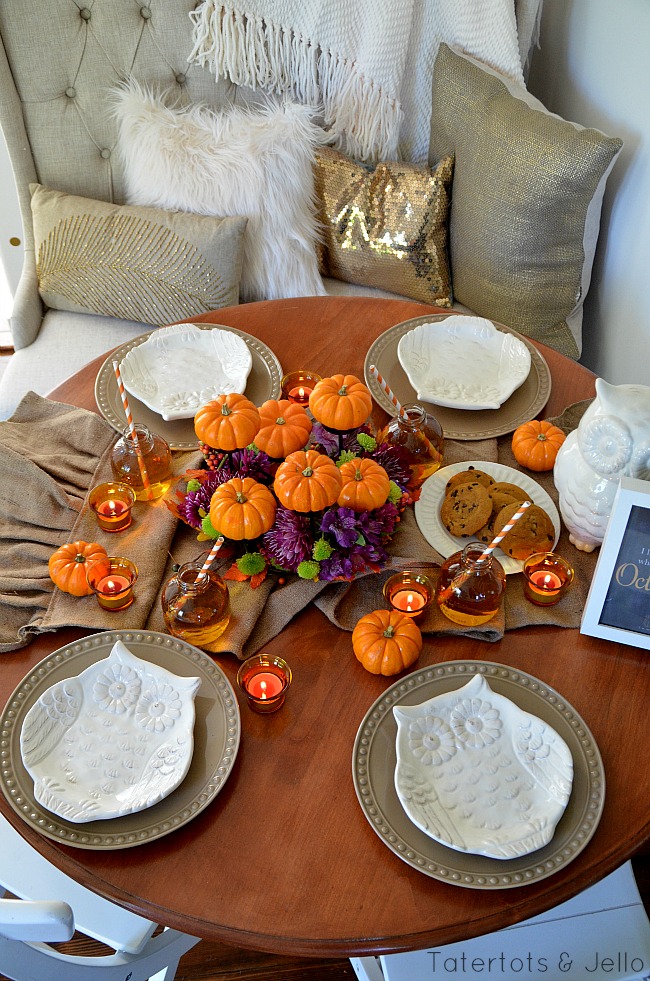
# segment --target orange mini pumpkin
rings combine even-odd
[[[341,475],[336,465],[329,457],[314,450],[303,451],[299,450],[289,455],[277,470],[274,483],[274,491],[280,503],[290,510],[306,513],[321,510],[335,503],[340,492],[342,481]]]
[[[362,617],[357,623],[352,633],[352,642],[355,655],[365,669],[374,674],[388,676],[397,674],[409,667],[417,660],[422,648],[422,636],[419,628],[412,619],[394,610],[376,610]]]
[[[260,428],[255,438],[255,445],[274,459],[281,459],[305,446],[312,428],[312,422],[303,406],[288,400],[268,400],[259,408]]]
[[[370,459],[364,458],[355,458],[342,464],[339,469],[342,480],[342,487],[336,503],[342,506],[350,508],[356,512],[375,509],[382,506],[387,500],[390,489],[390,480],[386,471],[381,465]]]
[[[343,432],[362,426],[370,414],[372,407],[372,398],[366,385],[353,375],[336,374],[318,382],[309,397],[309,407],[314,417],[327,428]]]
[[[253,442],[260,427],[259,409],[243,395],[233,393],[226,395],[221,395],[202,406],[194,416],[194,428],[198,440],[213,448],[227,452],[243,448]]]
[[[516,461],[521,465],[531,470],[539,472],[546,471],[553,469],[558,452],[566,438],[565,433],[559,428],[547,421],[532,420],[521,425],[515,431],[512,438],[512,448]]]
[[[91,563],[108,558],[106,550],[97,543],[87,543],[82,540],[60,546],[50,557],[48,563],[48,569],[50,577],[57,587],[64,592],[77,596],[91,595],[93,591],[86,581],[86,571]]]
[[[275,521],[276,503],[270,490],[264,485],[249,477],[242,478],[234,477],[216,489],[211,499],[209,516],[212,526],[226,537],[234,540],[255,539],[270,529]]]

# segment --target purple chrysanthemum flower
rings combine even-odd
[[[225,469],[210,472],[198,490],[188,492],[178,507],[179,514],[188,525],[195,528],[200,528],[203,515],[209,512],[211,499],[216,488],[230,479],[231,474]]]
[[[261,451],[256,451],[247,449],[235,451],[231,454],[228,466],[230,476],[249,477],[266,484],[270,483],[272,478],[272,463],[267,454]]]
[[[319,447],[323,453],[335,459],[338,457],[341,449],[353,452],[356,456],[365,456],[364,451],[357,441],[356,437],[359,432],[370,433],[369,427],[365,425],[344,434],[339,444],[339,434],[326,429],[321,423],[315,422],[310,435],[310,443]]]
[[[364,512],[359,516],[359,530],[366,540],[375,545],[379,545],[389,536],[393,533],[399,513],[397,507],[389,501],[379,508],[372,511]]]
[[[408,453],[402,448],[398,446],[385,443],[381,443],[372,454],[372,459],[386,470],[388,477],[405,490],[412,476]]]
[[[320,530],[325,533],[333,535],[338,545],[345,549],[349,549],[357,542],[359,535],[359,529],[357,523],[357,516],[352,509],[344,507],[332,507],[324,514],[320,524]]]
[[[279,505],[277,509],[273,527],[262,536],[262,550],[266,557],[281,569],[296,571],[301,562],[311,558],[314,540],[309,517],[290,510]]]

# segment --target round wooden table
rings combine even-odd
[[[371,828],[358,803],[352,780],[352,753],[357,730],[369,707],[393,681],[366,673],[352,654],[350,634],[337,629],[313,606],[299,614],[267,648],[289,659],[295,682],[283,709],[273,716],[257,716],[241,701],[242,740],[233,772],[215,801],[186,826],[158,840],[123,851],[88,851],[58,844],[26,826],[2,798],[2,812],[41,853],[87,887],[157,921],[198,936],[275,953],[324,957],[409,950],[457,941],[505,927],[561,903],[615,869],[650,838],[647,788],[650,784],[650,747],[639,735],[650,698],[650,659],[645,652],[584,636],[576,630],[533,627],[508,632],[496,645],[466,638],[426,639],[418,667],[459,659],[481,659],[499,662],[534,675],[560,692],[588,723],[602,753],[607,783],[604,811],[594,837],[577,857],[554,875],[515,889],[484,890],[460,888],[425,875],[397,857]],[[223,310],[200,319],[242,328],[268,344],[287,368],[306,366],[324,375],[344,370],[362,376],[364,356],[373,340],[389,326],[432,310],[414,302],[334,297],[265,302]],[[553,415],[571,402],[594,395],[592,373],[547,348],[540,347],[552,371],[553,389],[544,415]],[[70,628],[38,639],[21,651],[3,655],[0,685],[2,703],[37,661],[81,635]],[[58,388],[52,397],[95,409],[93,388],[100,358]],[[219,663],[232,681],[238,666],[233,657],[219,657]]]

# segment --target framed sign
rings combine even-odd
[[[650,481],[622,477],[618,488],[597,563],[582,619],[581,632],[641,648],[650,649]]]

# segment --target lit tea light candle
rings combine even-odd
[[[126,484],[119,482],[108,482],[99,485],[92,489],[89,498],[89,505],[95,514],[98,525],[102,530],[109,532],[116,532],[124,530],[131,524],[132,517],[131,512],[136,499],[134,491]]]
[[[86,577],[89,585],[95,594],[101,608],[110,611],[119,611],[127,609],[134,601],[133,586],[138,576],[137,567],[128,559],[121,557],[108,557],[91,564],[87,572]]]
[[[286,374],[282,380],[282,397],[292,402],[306,406],[309,402],[309,398],[315,386],[322,379],[318,374],[305,370],[298,370]]]
[[[292,676],[291,671],[287,663],[281,658],[273,655],[261,654],[247,660],[240,666],[237,676],[237,683],[246,696],[249,706],[255,711],[262,714],[275,712],[283,705]]]
[[[543,606],[553,605],[559,601],[569,587],[574,577],[574,570],[563,558],[554,553],[537,553],[525,560],[523,567],[523,583],[525,596],[534,604]]]
[[[387,580],[383,589],[384,596],[391,608],[412,618],[418,617],[424,612],[431,602],[433,597],[433,589],[429,580],[426,576],[409,572],[395,574]]]

